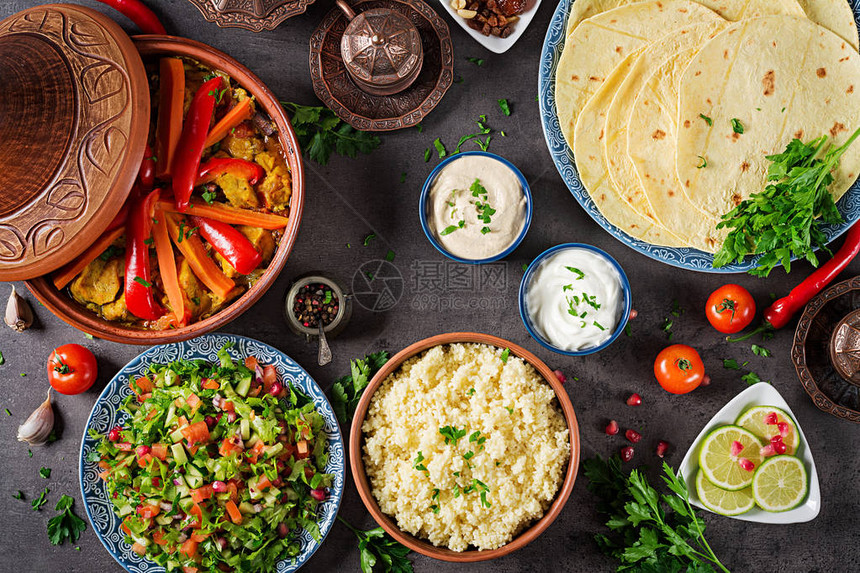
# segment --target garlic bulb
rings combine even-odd
[[[18,427],[17,437],[19,441],[26,442],[30,445],[40,445],[45,443],[53,430],[54,424],[54,414],[51,403],[51,391],[49,388],[46,400],[31,414],[23,424]]]
[[[18,332],[22,332],[31,326],[33,322],[33,314],[29,304],[24,298],[17,294],[14,285],[12,285],[12,290],[6,306],[4,321],[9,327]]]

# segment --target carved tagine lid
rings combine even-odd
[[[109,18],[89,8],[67,4],[41,6],[22,11],[0,22],[0,149],[0,280],[16,280],[37,277],[58,268],[82,252],[102,233],[127,199],[143,155],[149,121],[149,90],[142,60],[128,36]]]
[[[350,76],[362,90],[375,95],[393,95],[409,87],[419,75],[423,61],[423,50],[420,36],[416,27],[402,13],[386,8],[375,8],[364,11],[357,15],[343,0],[336,1],[350,21],[341,40],[341,50],[344,63]]]

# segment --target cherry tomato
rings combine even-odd
[[[47,371],[50,384],[57,392],[68,395],[79,394],[89,389],[96,380],[98,371],[95,356],[86,348],[77,344],[66,344],[55,349],[49,357],[47,364]]]
[[[732,334],[739,332],[745,328],[753,321],[756,311],[755,301],[750,293],[740,285],[728,284],[712,292],[706,304],[706,317],[714,328],[723,333]]]
[[[697,388],[702,382],[705,376],[704,364],[695,349],[685,345],[673,345],[666,348],[658,354],[654,366],[654,374],[663,389],[674,394],[685,394]]]

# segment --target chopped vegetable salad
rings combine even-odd
[[[130,417],[105,434],[90,433],[101,442],[87,460],[97,463],[116,514],[123,520],[121,528],[134,551],[173,571],[197,573],[221,571],[274,572],[278,561],[299,555],[302,530],[319,540],[318,505],[326,499],[334,476],[323,472],[328,460],[323,417],[315,411],[313,403],[290,383],[281,383],[273,366],[260,366],[254,357],[248,357],[243,364],[234,363],[224,347],[219,353],[220,363],[186,361],[151,366],[147,376],[130,381],[133,392],[119,410]]]

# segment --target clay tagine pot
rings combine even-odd
[[[346,70],[359,88],[368,93],[380,96],[388,96],[401,92],[410,86],[421,72],[423,60],[423,49],[420,35],[415,25],[403,14],[388,8],[373,8],[357,14],[344,0],[336,0],[337,5],[350,21],[341,39],[341,53]]]

